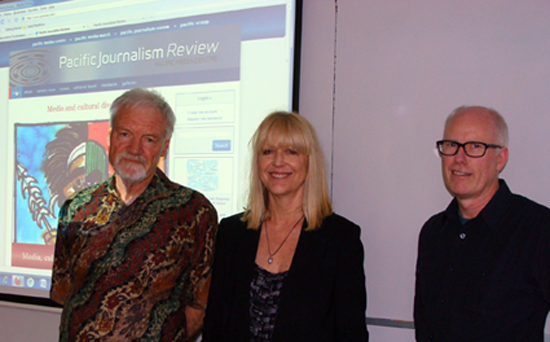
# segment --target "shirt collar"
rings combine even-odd
[[[169,188],[172,184],[162,170],[157,167],[156,172],[144,191],[140,194],[136,200],[142,197],[149,198],[149,197],[158,196],[166,192],[168,186]],[[113,194],[116,198],[122,202],[116,190],[116,185],[115,172],[107,181],[107,191]]]
[[[512,196],[511,192],[505,181],[503,179],[499,179],[499,188],[489,202],[474,219],[482,219],[490,229],[496,229],[499,225],[499,221],[507,203]],[[445,216],[450,220],[459,222],[459,212],[457,199],[455,197],[445,211]]]

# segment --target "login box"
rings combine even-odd
[[[174,135],[175,139],[172,141],[171,146],[173,148],[176,155],[191,154],[231,153],[234,151],[234,127],[218,127],[214,128],[206,127],[194,127],[192,128],[176,128]]]
[[[176,110],[178,118],[183,118],[182,124],[205,124],[232,123],[235,119],[235,90],[227,90],[225,91],[199,92],[193,93],[185,93],[176,95]]]

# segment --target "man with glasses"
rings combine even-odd
[[[545,322],[550,306],[550,210],[524,197],[512,193],[504,180],[498,178],[508,160],[508,129],[504,120],[496,110],[483,107],[459,107],[450,114],[445,124],[443,139],[436,143],[441,159],[443,179],[447,190],[454,198],[446,210],[430,218],[424,225],[420,234],[418,251],[414,313],[417,341],[449,341],[464,342],[542,341]]]

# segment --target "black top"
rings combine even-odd
[[[420,234],[417,265],[414,313],[417,341],[496,342],[516,341],[520,342],[543,341],[544,326],[550,303],[550,210],[524,197],[512,194],[504,181],[500,180],[499,190],[477,217],[468,221],[464,225],[460,222],[457,202],[455,198],[445,211],[434,216],[426,222]]]
[[[272,342],[337,342],[366,342],[368,338],[365,318],[366,300],[365,277],[363,267],[364,256],[359,227],[341,216],[334,214],[324,219],[321,227],[313,231],[305,231],[304,223],[292,262],[280,294]],[[212,278],[203,332],[203,342],[241,342],[250,340],[250,287],[256,265],[255,260],[261,230],[246,229],[246,224],[240,220],[241,214],[221,220],[218,232]]]
[[[254,270],[255,274],[251,283],[250,294],[250,313],[251,323],[250,328],[251,338],[250,342],[269,342],[271,341],[275,325],[278,307],[278,300],[288,271],[277,273],[272,273],[257,265]]]

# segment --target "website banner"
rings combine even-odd
[[[214,74],[225,75],[232,79],[216,80],[221,81],[237,80],[240,63],[240,25],[229,25],[222,27],[211,27],[146,35],[130,36],[106,40],[19,51],[15,51],[10,54],[10,78],[11,98],[28,97],[77,92],[81,90],[89,91],[105,91],[105,80],[120,80],[126,78],[133,80],[162,78],[162,83],[166,85],[165,74],[171,78],[181,78],[183,83],[187,73],[193,74],[194,84],[203,74],[206,82],[212,82],[210,76]],[[94,84],[84,84],[92,80]]]

